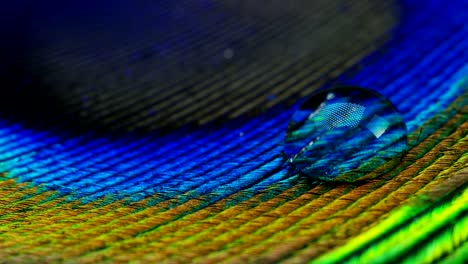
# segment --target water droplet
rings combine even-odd
[[[225,49],[223,53],[224,58],[227,59],[231,59],[234,55],[234,51],[232,49],[228,48],[229,49]]]
[[[389,171],[396,165],[407,148],[407,131],[406,126],[401,116],[391,102],[378,93],[361,88],[353,87],[338,87],[317,92],[304,102],[294,114],[289,122],[284,147],[284,152],[289,162],[301,172],[309,177],[332,181],[352,181],[373,178],[381,175]]]

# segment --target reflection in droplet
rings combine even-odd
[[[302,104],[292,117],[289,124],[285,141],[284,150],[289,162],[305,175],[322,180],[351,181],[372,178],[387,172],[396,165],[407,147],[407,130],[404,121],[393,105],[386,98],[372,91],[355,87],[340,87],[317,92]]]

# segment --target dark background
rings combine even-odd
[[[42,125],[46,120],[67,119],[66,127],[84,129],[90,127],[115,131],[169,131],[182,125],[195,126],[209,122],[221,123],[239,116],[254,116],[268,108],[293,104],[319,87],[332,83],[337,75],[352,68],[363,55],[383,45],[401,15],[400,7],[392,1],[298,0],[285,2],[276,0],[246,1],[211,1],[207,0],[175,1],[40,1],[23,1],[3,3],[1,23],[2,46],[1,53],[3,84],[0,91],[0,114]]]

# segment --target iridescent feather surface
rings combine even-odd
[[[47,3],[16,1],[0,19],[2,35],[12,36],[2,43],[2,86],[0,98],[0,263],[9,263],[263,263],[468,263],[468,11],[467,1],[285,1],[193,1],[82,1],[68,4],[52,0]],[[289,123],[308,120],[320,122],[326,130],[358,128],[365,135],[356,139],[351,133],[338,141],[327,139],[320,148],[345,146],[362,162],[349,164],[338,158],[334,167],[322,163],[326,158],[312,155],[316,152],[294,151],[316,160],[304,168],[314,177],[317,163],[337,179],[347,170],[368,164],[368,168],[386,168],[369,177],[375,170],[361,171],[358,181],[332,181],[312,178],[291,169],[283,155]],[[386,100],[399,115],[408,136],[392,137],[391,120],[367,99],[365,104],[340,100],[332,103],[319,115],[294,115],[315,91],[338,86],[366,87]],[[362,141],[380,139],[397,142],[404,137],[407,146],[395,162],[392,152],[367,151],[389,145]],[[367,104],[374,114],[366,115]]]

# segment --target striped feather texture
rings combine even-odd
[[[77,68],[83,65],[57,50],[47,69],[40,58],[30,67],[43,71],[45,80],[53,84],[64,104],[35,112],[20,102],[14,107],[16,96],[7,92],[12,102],[3,104],[0,119],[0,263],[7,263],[277,263],[468,263],[468,32],[467,1],[453,1],[449,4],[433,1],[404,1],[395,3],[402,11],[398,25],[390,18],[377,19],[368,13],[375,8],[373,1],[352,1],[347,10],[360,10],[359,16],[370,16],[379,30],[354,39],[344,54],[330,55],[316,61],[313,52],[282,64],[281,57],[260,67],[242,60],[218,67],[220,74],[193,74],[188,71],[173,83],[163,82],[159,88],[128,91],[129,80],[115,78],[111,71],[101,83],[122,82],[120,89],[90,91],[83,80],[74,90],[60,90],[61,85],[68,88],[75,75],[62,75],[53,68],[62,62]],[[374,89],[388,98],[402,113],[408,129],[408,151],[394,168],[380,177],[357,183],[317,182],[291,172],[285,166],[281,155],[282,144],[289,119],[303,98],[318,88],[337,84],[351,84]],[[219,4],[219,1],[180,1],[181,5],[195,14],[209,8],[197,4],[203,2]],[[100,73],[126,60],[109,55],[116,60],[81,71]],[[338,16],[330,4],[322,3],[327,20]],[[252,40],[257,44],[278,32],[267,30]],[[195,41],[209,41],[212,35],[192,34]],[[227,82],[240,90],[223,90]],[[158,11],[171,10],[171,2],[160,1],[168,5]],[[172,51],[176,55],[184,51],[183,45]],[[232,8],[236,1],[226,1],[225,8]],[[258,12],[257,6],[247,6],[249,12]],[[147,115],[154,107],[161,115]],[[145,68],[144,63],[138,62],[131,66]],[[143,78],[142,83],[158,84]],[[98,97],[107,98],[96,104]]]

